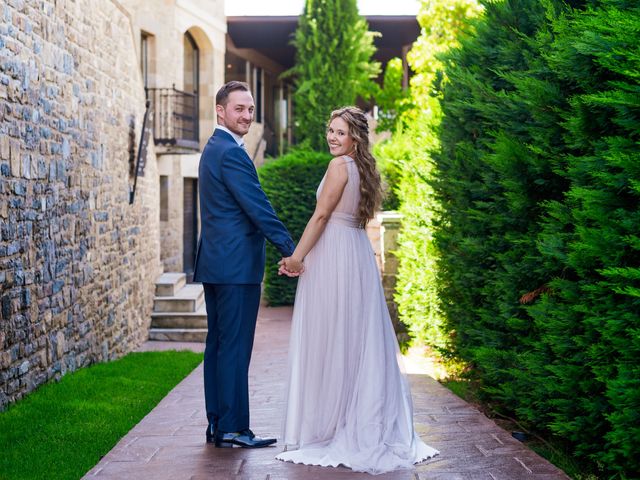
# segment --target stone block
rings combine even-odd
[[[2,317],[5,321],[6,320],[10,319],[13,308],[12,309],[12,304],[11,299],[8,295],[4,295],[0,300],[1,309]]]
[[[1,134],[0,135],[0,159],[4,160],[8,160],[12,157],[10,157],[11,148],[10,143],[10,139],[7,135]]]
[[[4,371],[4,370],[8,369],[12,362],[11,355],[8,351],[4,351],[0,353],[0,370]]]
[[[65,352],[67,347],[66,346],[66,339],[63,332],[59,331],[56,335],[56,339],[55,343],[57,358],[63,358]]]
[[[27,191],[26,189],[26,185],[24,182],[20,181],[15,181],[13,185],[13,193],[16,195],[21,196],[25,196]]]
[[[26,361],[22,362],[18,370],[20,376],[21,375],[25,375],[29,370],[30,366],[30,362],[29,361]]]
[[[26,154],[22,156],[22,168],[21,175],[23,178],[30,179],[31,177],[32,170],[31,169],[31,156],[27,154]]]
[[[20,170],[21,162],[20,164],[21,148],[20,143],[16,140],[12,140],[10,143],[10,158],[11,172],[12,176],[16,177],[20,177]]]

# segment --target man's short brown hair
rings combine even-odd
[[[249,85],[244,82],[234,80],[227,83],[221,87],[218,91],[216,95],[216,105],[220,105],[224,106],[227,104],[230,93],[234,91],[250,91]]]

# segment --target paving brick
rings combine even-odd
[[[275,455],[281,451],[279,446],[260,449],[218,449],[205,443],[206,416],[204,410],[202,370],[201,365],[172,391],[83,478],[101,480],[109,479],[270,480],[370,480],[372,475],[357,473],[342,467],[337,468],[296,465],[275,460]],[[427,443],[440,450],[441,454],[409,471],[399,471],[377,476],[381,480],[553,480],[569,479],[562,472],[519,442],[476,409],[453,394],[427,375],[412,373],[409,377],[414,399],[414,421],[418,432]],[[291,309],[261,307],[250,373],[250,384],[252,429],[259,435],[280,435],[284,402]],[[187,348],[202,351],[203,343],[147,342],[143,350],[180,349]]]

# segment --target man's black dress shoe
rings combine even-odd
[[[208,424],[208,426],[206,432],[206,442],[209,443],[215,443],[215,439],[216,433],[218,426],[218,422],[217,418],[212,421],[214,422]]]
[[[256,437],[250,429],[248,429],[238,432],[224,433],[226,432],[217,432],[215,439],[215,446],[219,448],[227,448],[235,446],[246,448],[262,448],[274,444],[277,440],[274,438],[264,438]]]

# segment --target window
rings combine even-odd
[[[227,50],[225,53],[225,61],[226,65],[225,78],[225,82],[228,82],[232,80],[236,80],[245,82],[248,80],[247,69],[247,61],[238,56],[231,51]]]
[[[190,93],[198,94],[199,80],[199,50],[194,38],[188,31],[184,35],[184,91]]]
[[[140,53],[141,69],[143,81],[145,89],[150,85],[148,81],[149,77],[149,62],[150,64],[149,55],[149,45],[150,41],[149,39],[150,35],[145,32],[142,32],[141,37],[141,48]]]

